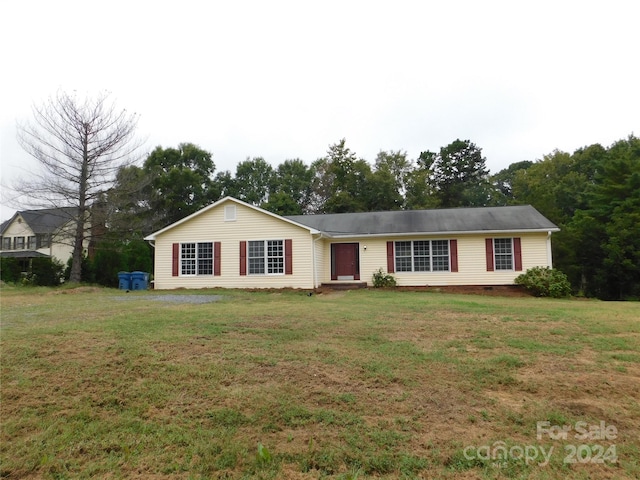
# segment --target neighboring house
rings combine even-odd
[[[155,248],[154,287],[158,289],[222,287],[231,288],[291,288],[313,289],[323,284],[365,282],[371,286],[373,273],[379,269],[393,274],[399,286],[494,285],[510,285],[521,272],[535,266],[552,266],[550,235],[560,229],[531,206],[517,206],[288,216],[283,217],[230,197],[226,197],[173,224],[146,237]]]
[[[13,257],[19,259],[20,265],[23,272],[28,272],[31,258],[44,257],[54,258],[65,265],[72,254],[76,209],[72,207],[59,208],[19,211],[14,214],[12,218],[2,223],[0,227],[0,257]]]

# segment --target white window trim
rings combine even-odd
[[[246,267],[246,274],[252,276],[284,276],[286,271],[286,258],[285,245],[286,243],[284,239],[276,238],[270,239],[247,240]],[[274,273],[268,273],[268,242],[275,242],[273,241],[282,242],[282,272]],[[249,262],[251,257],[249,256],[251,242],[262,242],[264,247],[264,273],[250,273],[250,266]]]
[[[513,237],[496,237],[492,239],[493,243],[493,257],[494,271],[505,272],[511,272],[515,271],[514,243]],[[498,268],[497,256],[496,251],[496,240],[510,240],[510,248],[511,264],[511,268]]]
[[[195,277],[197,276],[210,277],[214,275],[215,267],[215,241],[188,241],[186,242],[181,242],[179,245],[179,276],[188,277]],[[211,258],[211,273],[204,274],[199,272],[198,264],[199,260],[198,253],[198,245],[204,243],[211,243],[211,251],[212,255]],[[191,259],[190,257],[188,260],[193,260],[195,263],[195,273],[184,273],[183,266],[183,244],[195,244],[195,258]]]
[[[394,241],[394,266],[395,274],[446,274],[451,273],[451,239],[444,239],[438,238],[436,239],[427,239],[405,240],[398,240]],[[413,241],[425,241],[429,242],[429,270],[416,271],[414,267],[414,252]],[[433,256],[432,241],[447,241],[447,252],[448,250],[447,259],[448,261],[447,270],[433,270]],[[411,271],[399,271],[396,264],[397,253],[396,242],[411,242]]]

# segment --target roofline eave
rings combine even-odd
[[[365,237],[370,238],[379,237],[402,236],[437,236],[466,235],[507,234],[540,233],[559,232],[561,228],[554,227],[552,228],[528,229],[502,230],[486,230],[464,231],[445,231],[423,232],[406,232],[370,233],[343,233],[321,232],[328,237],[337,239],[344,238],[360,238]]]

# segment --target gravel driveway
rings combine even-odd
[[[221,295],[189,295],[167,294],[165,295],[155,295],[142,297],[138,296],[118,296],[113,298],[117,300],[125,300],[142,299],[159,301],[169,303],[196,304],[212,303],[223,299],[225,297]]]

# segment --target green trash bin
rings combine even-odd
[[[149,273],[145,272],[137,271],[133,271],[135,272],[131,272],[131,290],[148,290]]]
[[[131,277],[131,273],[127,272],[120,272],[118,273],[119,281],[119,289],[125,290],[129,290],[132,288],[131,285],[132,278]]]

